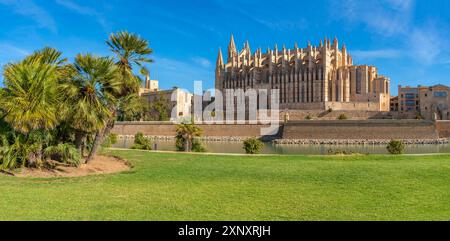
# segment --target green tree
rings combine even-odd
[[[129,95],[119,99],[120,100],[118,108],[119,111],[117,120],[121,121],[139,121],[143,119],[148,108],[148,103],[143,99],[137,95]]]
[[[149,46],[148,42],[137,35],[123,31],[115,34],[111,34],[107,43],[114,56],[115,63],[117,67],[118,74],[117,78],[120,83],[119,91],[110,97],[114,97],[115,101],[108,101],[108,107],[111,113],[107,123],[103,130],[97,132],[87,161],[92,159],[104,137],[109,135],[112,128],[122,105],[119,103],[123,102],[123,98],[133,98],[129,96],[138,95],[140,86],[142,81],[138,76],[134,74],[134,67],[139,67],[141,74],[148,74],[148,71],[144,65],[153,61],[147,57],[153,52]]]
[[[66,102],[71,106],[70,114],[67,119],[73,129],[77,130],[76,147],[80,151],[81,138],[85,138],[87,134],[94,134],[100,136],[103,134],[103,130],[112,116],[109,106],[118,101],[114,97],[120,90],[120,82],[117,77],[117,67],[111,58],[101,57],[96,57],[89,54],[84,55],[78,54],[75,59],[74,67],[76,71],[71,80],[63,85],[64,92],[67,96]],[[98,147],[98,143],[94,143],[90,154],[86,160],[87,163],[92,159]]]
[[[149,73],[144,64],[153,62],[148,56],[154,52],[149,46],[149,43],[138,35],[129,33],[125,31],[122,31],[115,34],[111,34],[107,43],[114,55],[116,61],[116,65],[118,66],[122,82],[121,96],[127,96],[130,94],[137,94],[141,85],[142,80],[133,73],[134,67],[138,67],[140,69],[140,73],[145,75]]]
[[[44,148],[49,147],[53,139],[52,132],[64,118],[64,111],[60,111],[65,107],[62,101],[63,97],[60,82],[72,73],[70,65],[66,64],[66,59],[61,57],[62,53],[52,48],[47,47],[35,52],[18,63],[11,63],[5,66],[3,74],[5,87],[0,92],[0,106],[2,115],[2,119],[8,126],[3,125],[2,130],[3,133],[8,132],[9,139],[5,144],[1,154],[0,153],[2,168],[13,168],[18,165],[27,166],[39,166],[43,164],[44,160],[43,154]]]
[[[149,107],[147,111],[148,113],[148,119],[152,121],[168,121],[170,120],[169,115],[169,111],[165,103],[167,102],[161,97],[162,98],[157,99],[151,103],[150,102]]]
[[[4,87],[1,93],[0,104],[4,114],[4,120],[16,131],[26,134],[35,129],[52,129],[58,124],[59,120],[57,113],[57,108],[61,98],[61,93],[57,84],[58,74],[56,66],[42,62],[41,58],[37,57],[33,59],[28,59],[18,63],[10,64],[6,65],[4,69]]]

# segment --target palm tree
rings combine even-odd
[[[177,139],[179,139],[183,141],[183,145],[185,153],[186,152],[190,152],[192,149],[192,145],[195,137],[197,137],[201,136],[202,130],[193,123],[182,123],[177,127],[176,131],[177,135]]]
[[[26,134],[35,129],[52,129],[58,124],[59,120],[57,113],[57,108],[61,95],[57,85],[58,73],[56,66],[51,64],[43,63],[41,58],[37,57],[33,59],[28,59],[21,62],[7,65],[4,70],[4,83],[5,87],[1,93],[0,102],[0,106],[4,113],[4,120],[16,131]]]
[[[61,120],[61,116],[57,114],[60,104],[62,96],[58,83],[58,79],[62,76],[58,68],[59,64],[49,60],[42,53],[36,52],[21,62],[8,64],[4,69],[4,82],[5,86],[0,93],[0,107],[3,116],[1,121],[5,121],[15,131],[16,143],[7,149],[18,155],[3,155],[2,162],[11,164],[8,168],[20,163],[30,166],[40,166],[42,159],[42,151],[43,147],[46,143],[43,138],[48,134],[48,130],[55,128]]]
[[[108,122],[111,118],[112,114],[109,107],[116,101],[115,95],[119,94],[120,88],[120,83],[117,77],[117,67],[111,58],[100,57],[96,57],[89,54],[83,55],[78,54],[75,59],[74,68],[76,71],[71,80],[63,85],[64,92],[67,96],[67,103],[70,103],[71,109],[68,121],[73,129],[77,130],[77,138],[76,142],[77,148],[81,151],[80,145],[81,145],[80,139],[88,133],[95,133],[96,136],[102,136],[104,130]],[[100,138],[96,138],[94,145],[86,161],[89,162],[94,156],[101,140]]]
[[[153,60],[146,57],[154,52],[149,46],[149,42],[136,35],[123,31],[115,34],[111,34],[108,41],[106,42],[115,56],[116,64],[118,66],[123,84],[121,94],[122,96],[126,96],[130,94],[138,94],[141,83],[141,79],[133,73],[134,67],[140,67],[140,73],[146,75],[149,71],[145,68],[144,64],[153,62]]]
[[[113,127],[118,112],[120,112],[120,103],[123,103],[122,98],[128,99],[136,97],[138,95],[141,82],[140,78],[134,74],[133,69],[135,66],[139,67],[142,74],[147,74],[148,71],[143,64],[153,62],[147,56],[153,52],[151,48],[149,48],[149,42],[136,35],[123,31],[115,34],[111,34],[109,40],[106,42],[110,49],[114,54],[115,63],[118,70],[118,78],[121,84],[120,91],[113,95],[117,102],[109,102],[109,108],[112,114],[104,130],[98,133],[97,134],[89,157],[93,156],[99,145],[102,141],[110,132]]]

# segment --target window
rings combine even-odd
[[[413,93],[408,93],[404,96],[408,99],[412,99],[415,98],[416,95]]]
[[[447,92],[441,91],[437,92],[434,92],[434,97],[447,97]]]
[[[417,103],[413,100],[406,100],[405,103],[406,101],[406,106],[415,106],[416,104]]]
[[[361,89],[362,89],[361,85],[362,77],[362,71],[360,69],[356,69],[356,92],[357,94],[361,94]]]

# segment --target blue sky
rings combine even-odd
[[[137,33],[149,40],[151,46],[154,50],[153,58],[156,62],[150,66],[153,79],[158,79],[162,88],[170,88],[176,86],[192,89],[194,80],[204,80],[204,87],[214,87],[214,66],[219,46],[225,51],[229,41],[230,33],[234,34],[237,46],[241,49],[245,40],[249,40],[251,49],[273,47],[275,43],[292,47],[296,41],[301,46],[305,46],[309,40],[316,44],[325,36],[338,38],[341,43],[345,43],[353,57],[355,64],[366,64],[378,66],[380,73],[391,78],[391,89],[394,94],[399,83],[403,85],[430,85],[440,83],[450,85],[450,49],[447,44],[450,37],[450,1],[444,0],[316,0],[312,1],[214,0],[167,1],[138,0],[0,0],[0,64],[18,60],[35,50],[49,45],[62,51],[72,61],[74,54],[90,52],[100,55],[109,55],[105,41],[110,33],[119,30],[126,30]]]

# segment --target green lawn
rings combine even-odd
[[[122,151],[116,150],[108,153],[126,158],[136,167],[131,171],[120,174],[58,179],[22,179],[0,175],[0,220],[271,220],[450,220],[450,155],[428,156],[329,156],[219,156]]]

